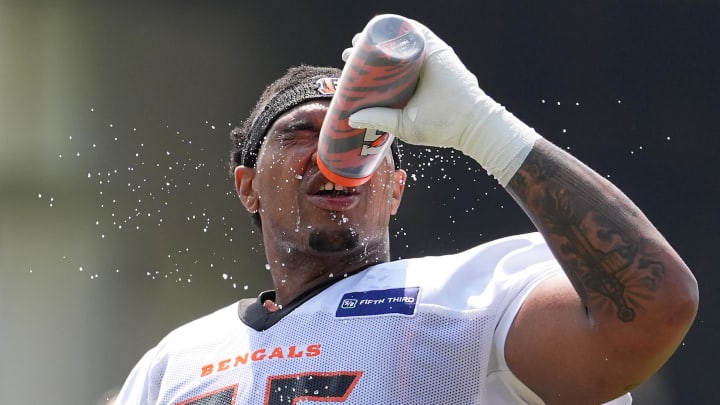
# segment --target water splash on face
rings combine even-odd
[[[227,130],[221,125],[200,121],[179,131],[166,123],[150,126],[124,123],[115,119],[102,123],[88,134],[78,133],[68,137],[64,148],[53,153],[53,157],[65,164],[77,165],[76,179],[86,184],[96,202],[96,209],[88,213],[88,221],[102,247],[126,246],[143,251],[141,268],[111,262],[105,272],[87,264],[83,276],[96,278],[110,274],[118,267],[146,274],[153,279],[182,280],[184,285],[191,276],[210,272],[221,281],[220,272],[247,271],[247,256],[264,257],[264,250],[255,230],[240,221],[247,217],[227,179],[227,168],[222,160],[226,152]],[[398,215],[390,221],[392,252],[396,258],[457,251],[479,242],[513,231],[527,231],[532,229],[505,191],[474,161],[455,150],[402,144],[402,166],[408,173],[405,197]],[[582,146],[573,136],[585,132],[577,123],[566,119],[570,114],[594,116],[596,103],[569,99],[560,101],[551,96],[540,103],[539,117],[550,119],[538,128],[547,138],[566,149]],[[649,155],[658,144],[651,142],[621,144],[614,158],[637,161]],[[319,250],[349,246],[353,239],[345,233],[334,243],[328,235],[314,235],[312,245]],[[67,198],[39,189],[36,198],[50,209],[57,210],[67,206]],[[65,262],[74,268],[88,261],[69,250]],[[312,225],[300,222],[300,215],[293,210],[294,231],[299,232]],[[625,108],[629,100],[611,99],[601,106],[604,110],[610,102],[617,108]],[[352,223],[336,212],[332,218],[335,223],[347,227]],[[291,181],[303,181],[303,175],[294,171],[286,176]],[[608,177],[614,174],[611,167],[596,167]],[[670,134],[664,133],[657,138],[664,143],[671,142]],[[283,156],[271,156],[270,165],[281,163]],[[509,228],[508,222],[516,219],[519,224]]]

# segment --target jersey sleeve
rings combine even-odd
[[[176,374],[168,371],[169,364],[183,354],[203,352],[216,343],[208,337],[207,330],[219,329],[218,325],[231,325],[238,321],[237,314],[237,303],[233,303],[212,313],[181,326],[170,332],[151,349],[147,351],[134,367],[126,379],[117,396],[115,403],[125,405],[153,405],[163,400],[161,396],[163,383],[169,380],[171,385],[176,384],[173,378]]]
[[[128,376],[116,398],[115,403],[126,405],[149,405],[154,403],[151,392],[152,371],[157,349],[153,348],[146,353],[134,367]]]
[[[516,253],[515,257],[509,257],[510,264],[500,267],[502,283],[506,294],[502,304],[503,309],[495,332],[488,375],[488,392],[486,393],[489,403],[512,403],[534,405],[544,405],[544,401],[511,372],[505,358],[505,344],[511,325],[523,304],[534,289],[544,281],[555,275],[564,274],[562,270],[539,233],[524,235],[532,242],[530,246]],[[629,405],[633,402],[629,393],[602,405]]]
[[[512,403],[534,405],[541,405],[545,402],[511,372],[506,362],[504,354],[505,342],[512,322],[530,293],[543,281],[555,275],[562,273],[562,269],[552,255],[539,234],[533,234],[528,237],[533,242],[530,246],[518,252],[509,260],[509,264],[502,266],[500,276],[505,294],[501,303],[501,315],[495,331],[491,353],[487,379],[488,390],[487,395],[489,403]]]

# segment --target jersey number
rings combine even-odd
[[[297,404],[300,400],[313,400],[325,402],[343,402],[348,398],[363,372],[306,373],[273,376],[268,379],[265,398],[265,405]],[[234,405],[238,386],[232,386],[219,389],[183,402],[177,405]]]

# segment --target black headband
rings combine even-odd
[[[254,167],[262,144],[269,128],[280,115],[292,108],[306,101],[331,98],[334,94],[338,79],[334,77],[318,77],[283,89],[273,96],[253,122],[242,149],[240,164],[247,167]],[[395,139],[391,145],[391,149],[396,169],[400,167],[400,157],[397,142]]]

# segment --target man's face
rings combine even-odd
[[[318,136],[329,105],[329,100],[318,100],[300,104],[280,116],[269,129],[259,153],[255,169],[240,167],[236,170],[236,184],[239,196],[248,210],[259,213],[267,248],[269,242],[290,252],[294,249],[330,254],[381,247],[387,251],[389,218],[397,212],[404,187],[406,175],[403,170],[395,170],[390,153],[367,183],[353,188],[344,188],[328,181],[319,170],[316,161]]]

